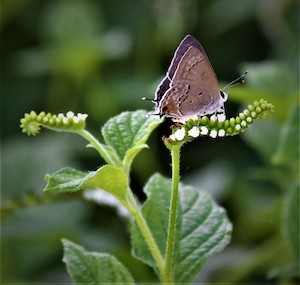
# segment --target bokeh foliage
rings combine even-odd
[[[153,273],[130,255],[129,239],[126,220],[120,219],[113,209],[82,200],[80,195],[44,196],[41,191],[44,187],[43,176],[65,166],[70,166],[85,170],[93,170],[103,163],[93,150],[84,148],[84,142],[71,134],[44,133],[35,138],[28,138],[19,132],[19,119],[32,109],[56,113],[71,111],[89,114],[87,128],[100,137],[100,128],[109,118],[126,110],[151,109],[151,104],[140,100],[144,96],[152,98],[156,87],[166,70],[175,48],[184,35],[190,33],[202,43],[223,86],[246,70],[250,71],[245,85],[230,88],[226,110],[229,115],[235,115],[245,105],[263,97],[275,105],[273,119],[253,125],[243,136],[213,140],[201,138],[182,148],[182,180],[211,193],[228,211],[234,227],[233,240],[229,248],[207,264],[198,280],[200,282],[263,282],[270,278],[279,282],[292,282],[298,256],[295,252],[299,246],[299,239],[292,234],[299,225],[299,202],[299,155],[299,2],[295,0],[200,0],[109,1],[51,0],[0,0],[1,63],[1,87],[2,191],[1,256],[2,282],[63,282],[69,280],[62,262],[62,248],[60,242],[62,237],[72,240],[91,250],[108,252],[124,263],[136,280],[153,281]],[[141,190],[150,175],[157,171],[170,176],[169,155],[160,139],[169,129],[162,126],[149,141],[150,149],[142,152],[133,164],[132,187],[141,200],[145,198]]]

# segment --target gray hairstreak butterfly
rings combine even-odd
[[[224,103],[227,99],[227,94],[222,90],[220,90],[217,77],[201,44],[191,35],[187,35],[181,42],[176,50],[165,77],[156,89],[155,97],[153,101],[155,104],[155,115],[168,117],[175,122],[181,122],[186,121],[191,118],[214,114],[219,115],[225,118]]]

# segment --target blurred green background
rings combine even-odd
[[[241,136],[218,139],[200,138],[183,147],[181,173],[183,181],[211,194],[227,210],[234,227],[232,242],[225,251],[210,259],[195,283],[207,282],[291,284],[296,281],[295,267],[299,245],[299,234],[296,227],[299,220],[299,1],[295,0],[155,0],[151,1],[91,0],[0,0],[1,64],[1,252],[1,283],[56,283],[71,282],[62,263],[62,237],[83,245],[89,250],[108,252],[115,255],[129,270],[138,282],[155,282],[155,276],[151,270],[130,256],[130,245],[127,219],[118,215],[115,209],[84,200],[81,195],[43,196],[44,175],[66,166],[75,167],[82,170],[94,170],[103,163],[94,150],[85,148],[85,141],[74,135],[44,130],[35,138],[22,135],[18,124],[24,113],[32,110],[56,113],[74,111],[88,114],[87,128],[100,139],[100,127],[111,117],[128,110],[146,109],[150,111],[153,107],[151,103],[142,101],[142,96],[153,98],[156,87],[164,75],[178,44],[186,34],[191,34],[199,40],[205,49],[220,81],[221,87],[247,70],[246,84],[228,89],[229,99],[226,105],[227,116],[234,116],[248,104],[263,97],[276,106],[272,118],[265,122],[257,122]],[[145,199],[141,188],[155,171],[170,177],[170,157],[161,140],[168,128],[161,126],[150,138],[149,149],[142,152],[135,161],[132,170],[132,189],[141,200]]]

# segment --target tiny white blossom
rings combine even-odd
[[[199,136],[200,132],[198,127],[195,126],[188,131],[188,135],[193,137],[195,138]]]
[[[215,121],[217,120],[217,117],[214,113],[211,117],[210,115],[210,120]]]
[[[173,140],[174,142],[176,139],[174,134],[173,134],[169,136],[169,139]]]
[[[59,113],[58,116],[58,118],[62,118],[63,119],[65,117],[63,113]]]
[[[251,114],[251,116],[255,118],[257,116],[256,112],[252,111]]]
[[[252,123],[253,121],[254,120],[250,117],[247,117],[246,120],[248,123]]]
[[[78,119],[83,120],[84,120],[89,116],[86,114],[78,113],[77,115]]]
[[[185,129],[183,128],[179,128],[181,129],[176,130],[174,134],[176,139],[176,140],[180,141],[184,139],[185,135]]]
[[[235,127],[235,128],[238,132],[241,128],[240,124],[237,124]]]
[[[66,116],[68,117],[66,118],[73,118],[74,117],[74,113],[72,111],[68,111],[70,112],[67,112]]]
[[[217,136],[217,131],[215,130],[211,130],[210,133],[210,135],[212,138],[216,138]]]
[[[73,119],[74,122],[77,123],[80,121],[78,117],[76,116],[74,116]]]
[[[197,120],[199,117],[197,114],[193,116],[189,119],[193,120]]]
[[[200,133],[202,134],[200,135],[207,135],[208,134],[208,130],[207,127],[203,126],[201,126],[200,130],[201,129]]]
[[[241,126],[246,127],[247,125],[246,121],[244,119],[241,123]]]
[[[226,118],[225,114],[218,114],[217,117],[219,122],[223,122],[227,119]]]
[[[68,118],[67,117],[63,117],[63,123],[66,124],[68,123]]]
[[[220,137],[224,137],[225,135],[225,130],[224,129],[220,129],[218,132],[218,136]]]

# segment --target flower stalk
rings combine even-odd
[[[41,112],[38,114],[32,110],[29,114],[27,112],[24,116],[20,121],[21,123],[20,127],[22,128],[22,132],[27,133],[27,135],[31,135],[34,136],[39,133],[41,127],[43,127],[57,131],[74,132],[76,133],[80,130],[84,130],[86,126],[86,119],[88,115],[79,113],[76,115],[70,111],[65,115],[61,113],[57,115],[53,115],[50,113]]]
[[[180,151],[182,144],[178,144],[173,146],[167,145],[171,152],[172,162],[172,185],[171,198],[169,212],[169,220],[167,234],[167,238],[165,258],[164,277],[165,281],[169,284],[173,284],[175,272],[174,271],[175,260],[176,256],[175,257],[176,237],[177,223],[176,221],[178,208],[179,198],[179,185],[180,175],[179,177],[180,169]]]
[[[187,141],[189,141],[199,136],[209,136],[213,138],[220,137],[236,135],[241,133],[253,123],[257,119],[265,120],[270,116],[273,111],[274,106],[265,100],[261,99],[258,101],[256,101],[246,109],[237,116],[226,120],[223,118],[221,119],[214,115],[209,118],[205,116],[200,118],[192,119],[185,124],[173,129],[172,133],[168,139],[171,144],[181,143]]]

